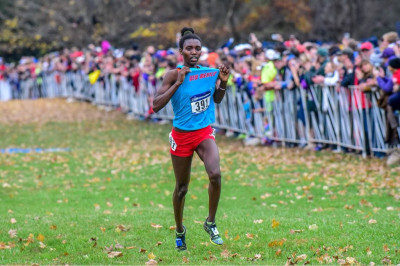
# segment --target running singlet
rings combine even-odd
[[[187,73],[184,81],[172,96],[171,101],[174,113],[173,126],[180,129],[190,131],[204,128],[215,122],[215,107],[213,97],[215,90],[215,84],[219,74],[219,70],[211,68],[199,66],[199,68],[191,68],[191,72]],[[178,70],[184,66],[178,65]]]

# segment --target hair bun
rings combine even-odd
[[[194,34],[194,32],[193,28],[185,27],[183,28],[182,28],[181,32],[181,36],[183,36],[189,34]]]

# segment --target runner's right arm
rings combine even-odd
[[[181,84],[182,84],[185,78],[186,73],[190,72],[190,69],[186,67],[183,67],[180,71],[176,70],[172,70],[166,73],[165,77],[162,84],[161,88],[157,91],[153,101],[153,108],[154,112],[157,112],[163,108],[167,104]]]

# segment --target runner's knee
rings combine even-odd
[[[176,190],[176,193],[179,199],[183,199],[184,198],[188,191],[188,186],[186,185],[179,185],[181,186],[177,186],[175,190]]]
[[[219,169],[215,170],[213,170],[209,171],[209,177],[210,183],[217,185],[220,185],[221,181],[221,174]]]

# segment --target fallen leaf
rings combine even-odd
[[[260,224],[264,221],[261,219],[256,220],[252,221],[256,224]]]
[[[151,223],[151,225],[152,227],[157,229],[162,228],[162,225],[157,224],[153,223]]]
[[[357,260],[355,258],[351,257],[346,257],[346,263],[352,265],[357,263]]]
[[[158,246],[162,245],[162,242],[158,241],[156,244],[156,246]]]
[[[124,249],[124,248],[121,244],[117,243],[116,245],[115,243],[115,248],[118,249]]]
[[[280,256],[282,252],[280,248],[279,248],[275,253],[276,256]]]
[[[281,246],[285,243],[286,239],[284,238],[280,240],[275,240],[268,243],[268,246],[271,247]]]
[[[140,248],[139,253],[145,253],[148,251],[146,249]]]
[[[57,226],[55,225],[51,225],[50,228],[52,230],[56,230],[57,228]]]
[[[8,232],[8,233],[10,237],[10,238],[14,238],[17,237],[17,230],[15,229],[10,229]]]
[[[318,208],[313,209],[310,211],[315,212],[323,212],[323,209],[320,207]]]
[[[11,224],[13,224],[17,223],[16,219],[15,218],[11,218],[11,221],[10,219]]]
[[[130,230],[130,227],[127,227],[121,224],[120,226],[119,224],[116,228],[116,231],[119,232],[123,231],[121,232],[126,232]]]
[[[272,196],[272,194],[266,193],[260,196],[261,199],[265,199]]]
[[[100,227],[100,230],[104,233],[106,230],[106,228],[102,227]]]
[[[366,249],[367,256],[371,256],[372,254],[372,252],[368,246]]]
[[[290,232],[290,234],[300,233],[304,231],[305,230],[299,230],[291,229]]]
[[[229,256],[229,251],[226,249],[221,252],[221,256],[224,258],[228,258]]]
[[[108,255],[109,258],[122,257],[123,255],[123,253],[118,251],[111,251],[113,252],[109,252]]]
[[[40,240],[38,241],[43,242],[45,238],[42,234],[40,234],[37,236],[37,240]]]
[[[246,233],[246,237],[249,239],[253,239],[254,237],[254,235],[250,233]]]
[[[182,259],[183,263],[188,263],[189,261],[189,259],[185,256],[183,256]]]
[[[378,222],[376,220],[372,219],[371,219],[367,222],[370,224],[375,224]]]
[[[297,263],[297,262],[305,260],[307,257],[307,255],[306,254],[302,254],[302,255],[297,256],[295,260],[295,263]]]
[[[108,253],[112,251],[113,251],[114,247],[113,249],[113,245],[112,245],[109,247],[105,246],[105,251]]]
[[[384,253],[385,252],[389,252],[390,250],[386,244],[383,246]]]
[[[151,259],[144,264],[146,265],[157,265],[158,263],[156,260],[152,259]]]
[[[391,265],[392,263],[391,259],[389,258],[391,257],[386,257],[386,256],[381,260],[382,264],[384,264]]]
[[[235,236],[234,240],[236,241],[240,239],[240,236],[238,235],[236,236]]]
[[[42,242],[39,242],[39,247],[43,249],[47,246]]]
[[[130,246],[125,248],[128,250],[132,249],[136,249],[136,247],[134,246]]]
[[[318,230],[318,226],[315,224],[313,224],[309,226],[309,230],[315,231]]]
[[[229,238],[228,230],[225,230],[224,235],[226,239],[230,239]]]
[[[248,248],[253,244],[250,242],[246,245],[244,246],[247,248]]]
[[[148,254],[148,257],[151,261],[151,259],[155,259],[157,257],[152,253],[154,252]]]
[[[274,219],[272,219],[272,228],[274,229],[278,227],[280,223],[280,222]]]
[[[367,201],[366,199],[361,199],[360,202],[359,202],[361,206],[372,207],[373,207],[372,203]]]
[[[255,254],[255,257],[254,255],[255,260],[257,260],[261,258],[263,256],[260,254]]]

